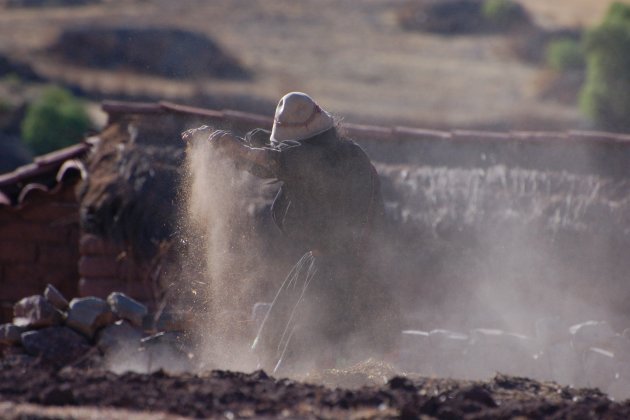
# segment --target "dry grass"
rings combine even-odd
[[[517,0],[531,11],[542,24],[553,26],[589,26],[598,23],[603,17],[613,0]],[[628,0],[621,0],[622,3],[630,3]]]
[[[34,50],[43,49],[62,28],[69,25],[109,23],[131,25],[165,25],[182,27],[204,32],[216,39],[255,72],[255,80],[243,82],[223,82],[209,80],[193,83],[172,82],[149,77],[67,68],[46,60],[38,60],[38,69],[55,78],[73,82],[113,94],[128,91],[143,95],[187,101],[192,91],[212,95],[252,95],[273,102],[289,90],[308,91],[329,109],[355,121],[361,116],[364,122],[388,122],[441,127],[556,128],[572,128],[585,125],[576,108],[539,101],[536,94],[536,83],[540,70],[522,63],[505,53],[505,39],[501,37],[459,37],[449,38],[402,31],[395,23],[394,12],[400,0],[324,0],[297,2],[290,0],[267,1],[261,0],[185,0],[174,2],[167,0],[128,0],[75,9],[5,10],[0,13],[0,50],[9,50],[31,58]],[[569,24],[597,20],[609,2],[602,0],[521,0],[543,22],[549,24]]]

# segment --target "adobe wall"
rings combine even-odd
[[[78,247],[79,231],[79,208],[75,197],[73,184],[60,184],[60,188],[52,193],[36,192],[18,208],[0,206],[0,323],[9,321],[12,316],[12,306],[14,302],[26,296],[42,293],[47,283],[54,285],[67,297],[77,296],[78,269],[77,264],[79,253]]]
[[[546,132],[495,132],[464,130],[441,131],[401,126],[376,126],[348,123],[344,123],[342,127],[346,135],[361,145],[373,160],[388,164],[401,164],[439,166],[465,168],[485,168],[496,165],[538,170],[547,170],[624,178],[630,176],[630,135],[588,131]],[[121,116],[136,115],[159,115],[185,124],[189,128],[204,124],[234,131],[240,135],[255,127],[270,129],[273,122],[272,117],[230,110],[215,110],[203,109],[165,102],[153,103],[131,103],[106,101],[102,107],[110,116],[110,122]]]
[[[384,163],[454,167],[463,168],[486,168],[496,165],[537,170],[547,170],[624,178],[630,176],[630,136],[607,133],[573,131],[567,132],[507,132],[503,133],[474,131],[439,131],[416,129],[405,127],[372,127],[349,124],[346,128],[347,134],[361,145],[372,159]]]
[[[128,252],[121,246],[106,238],[89,233],[82,232],[79,241],[79,249],[78,270],[80,277],[78,284],[78,295],[82,297],[89,296],[95,296],[105,298],[113,291],[123,292],[136,299],[150,304],[153,299],[149,265],[135,262],[130,257]]]

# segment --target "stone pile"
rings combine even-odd
[[[106,300],[96,297],[75,298],[69,302],[55,287],[49,284],[42,295],[25,297],[14,305],[14,318],[12,323],[0,325],[0,350],[5,354],[22,355],[41,358],[60,366],[77,363],[92,357],[100,360],[116,371],[132,370],[149,371],[167,367],[181,370],[183,365],[179,360],[188,360],[188,353],[184,351],[178,331],[156,332],[146,306],[119,292],[111,293]],[[172,322],[173,314],[166,313],[155,324],[163,327],[182,326]]]
[[[495,329],[475,329],[465,333],[437,329],[430,331],[406,330],[402,332],[402,337],[399,366],[402,370],[427,376],[446,377],[461,379],[486,379],[498,373],[555,381],[563,385],[598,388],[616,399],[630,398],[630,328],[617,334],[606,321],[589,321],[568,327],[557,319],[542,319],[537,322],[535,338]]]

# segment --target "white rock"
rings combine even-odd
[[[2,324],[0,327],[0,345],[13,345],[21,343],[21,335],[25,330],[25,329],[12,324]]]
[[[139,329],[135,327],[125,320],[120,320],[115,323],[104,328],[97,333],[97,345],[102,352],[106,353],[116,351],[130,352],[135,351],[140,347],[140,341],[143,336],[143,332]]]
[[[107,300],[113,312],[120,318],[128,320],[132,324],[138,327],[142,327],[144,317],[147,315],[148,311],[147,307],[141,303],[120,292],[113,292],[108,296]]]
[[[63,316],[53,305],[40,295],[36,295],[24,298],[15,304],[13,309],[14,315],[13,323],[17,326],[27,328],[39,328],[58,325],[63,321]]]
[[[65,297],[51,284],[47,284],[44,292],[44,296],[48,302],[50,302],[53,306],[61,311],[64,311],[68,309],[69,303]]]
[[[75,298],[70,303],[66,325],[90,338],[94,336],[95,332],[100,328],[113,323],[115,320],[115,316],[107,302],[102,299],[94,297],[87,297],[83,298]]]
[[[587,351],[592,347],[601,348],[606,348],[610,346],[610,341],[614,338],[616,334],[607,322],[603,321],[589,321],[572,326],[569,330],[572,335],[572,344],[577,352],[581,354]]]

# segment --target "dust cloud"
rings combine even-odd
[[[251,195],[252,182],[248,174],[237,169],[230,160],[219,154],[206,139],[211,130],[196,134],[195,140],[189,143],[187,154],[187,197],[183,223],[185,235],[190,245],[183,275],[191,282],[189,286],[197,299],[195,307],[199,312],[195,314],[196,328],[199,337],[202,361],[209,367],[247,371],[254,369],[256,365],[249,349],[252,326],[251,317],[257,273],[252,271],[261,265],[259,246],[252,232],[251,219],[248,215],[244,198]]]
[[[409,334],[404,345],[422,357],[411,356],[409,366],[420,367],[424,374],[462,378],[486,379],[498,371],[579,386],[592,386],[588,364],[601,363],[592,371],[601,371],[603,366],[616,372],[622,372],[624,354],[616,351],[620,342],[629,343],[621,334],[630,324],[624,302],[628,299],[626,276],[630,265],[622,253],[628,244],[626,215],[628,210],[628,181],[585,171],[581,174],[562,171],[527,169],[497,165],[484,168],[455,168],[423,166],[400,168],[381,165],[381,174],[393,184],[388,199],[397,223],[412,230],[421,243],[406,251],[404,245],[395,244],[405,260],[417,259],[401,273],[408,278],[399,285],[403,307],[407,308]],[[597,320],[582,330],[582,335],[569,332],[569,326]],[[562,364],[551,360],[557,352],[563,353],[561,359],[569,360],[560,373],[553,370]],[[625,396],[630,395],[630,387],[624,385]],[[582,338],[589,344],[575,344]],[[617,386],[618,376],[610,382]],[[415,243],[412,236],[407,245]]]
[[[384,263],[381,276],[403,314],[402,330],[419,332],[404,338],[400,350],[415,353],[406,366],[404,354],[391,357],[389,361],[422,374],[477,379],[487,379],[497,371],[581,386],[593,385],[583,377],[587,354],[577,352],[568,327],[591,320],[608,322],[617,335],[630,324],[623,309],[626,299],[625,276],[630,266],[620,251],[628,242],[625,221],[630,205],[623,192],[628,190],[627,182],[607,176],[519,168],[497,165],[484,168],[457,168],[376,164],[384,184],[388,224],[387,234],[379,238],[379,255],[372,257]],[[247,202],[259,187],[248,174],[214,152],[208,141],[193,141],[188,147],[184,235],[192,250],[183,265],[181,276],[196,293],[197,329],[202,342],[204,367],[250,371],[258,367],[249,346],[257,328],[251,310],[257,301],[270,301],[289,269],[276,269],[274,277],[263,285],[257,277],[266,275],[272,266],[286,267],[286,261],[275,261],[266,248],[272,241],[261,239]],[[554,372],[551,359],[564,339],[562,358],[575,352],[574,365],[562,366],[563,373]],[[545,336],[551,327],[554,346],[548,347]],[[613,337],[598,344],[607,353]],[[364,349],[356,348],[356,354],[370,354]],[[350,342],[364,342],[360,334]]]

